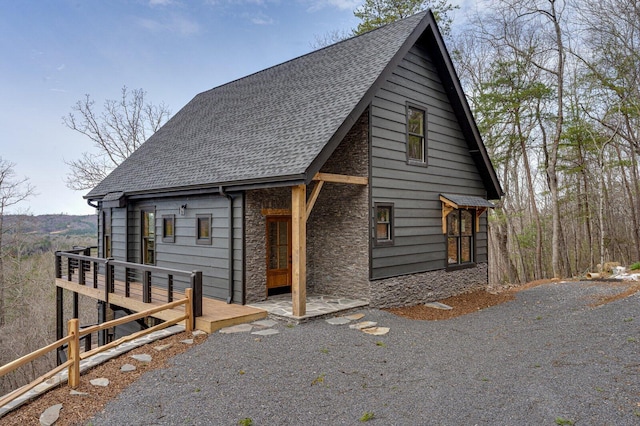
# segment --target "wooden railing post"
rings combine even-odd
[[[193,305],[193,316],[196,317],[202,316],[202,271],[193,271],[191,275],[191,287],[193,291],[192,295],[193,299],[192,303]]]
[[[98,288],[98,279],[99,267],[98,262],[93,262],[93,288]]]
[[[109,294],[111,290],[111,286],[112,280],[113,270],[110,263],[110,259],[106,259],[108,260],[105,263],[105,302],[108,302],[109,298]]]
[[[79,260],[78,263],[79,263],[78,280],[78,284],[81,285],[85,285],[85,264],[84,260]]]
[[[73,389],[78,387],[80,379],[80,367],[79,336],[79,321],[77,318],[69,320],[68,324],[69,334],[73,338],[69,341],[68,352],[68,359],[74,362],[68,367],[68,380],[69,386]]]
[[[64,292],[63,288],[56,286],[56,340],[62,339],[64,331],[63,328],[64,304]],[[63,364],[62,357],[61,348],[56,348],[56,361],[57,365]]]
[[[73,271],[72,260],[71,258],[67,258],[67,279],[68,281],[72,281]]]
[[[130,297],[130,277],[129,279],[130,273],[130,268],[126,267],[125,268],[125,297]]]
[[[62,258],[60,254],[60,251],[56,251],[55,254],[55,276],[56,278],[60,278],[62,277],[61,273],[62,265]]]
[[[143,302],[146,303],[151,303],[151,271],[145,270],[143,273]]]
[[[185,314],[187,318],[185,320],[185,330],[190,333],[195,327],[195,318],[193,314],[192,305],[192,301],[193,297],[192,293],[192,289],[188,288],[185,291],[185,298],[187,299],[187,303],[185,305]]]

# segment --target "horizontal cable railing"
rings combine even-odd
[[[193,293],[193,304],[192,309],[195,317],[202,316],[202,271],[187,271],[148,265],[90,256],[91,247],[56,252],[55,269],[56,278],[104,291],[104,302],[109,302],[110,294],[116,293],[128,298],[134,298],[144,303],[149,303],[157,301],[170,303],[174,300],[174,291],[183,291],[187,288],[191,288]]]

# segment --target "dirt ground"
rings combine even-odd
[[[47,408],[56,404],[62,403],[63,407],[56,425],[83,425],[89,419],[102,410],[105,405],[125,388],[147,371],[165,367],[168,359],[189,349],[191,346],[179,342],[193,336],[183,332],[138,348],[125,355],[110,360],[87,372],[81,376],[81,383],[77,390],[81,392],[88,392],[87,396],[73,396],[69,394],[70,389],[65,385],[54,389],[4,416],[0,421],[4,425],[39,425],[39,415]],[[493,289],[491,291],[479,290],[439,301],[454,308],[450,310],[442,310],[426,307],[422,305],[410,307],[387,309],[390,313],[416,320],[444,320],[463,315],[513,300],[518,291],[553,282],[552,280],[540,280],[516,287]],[[592,301],[591,306],[597,306],[632,295],[640,290],[640,284],[636,282],[611,282],[606,284],[621,289],[612,296]],[[110,380],[109,386],[104,388],[96,388],[89,383],[92,379],[105,377]],[[152,355],[153,359],[149,364],[136,361],[129,355],[146,353]],[[135,365],[138,370],[124,374],[120,370],[121,366],[128,363]],[[169,349],[158,352],[153,347],[173,343]],[[194,337],[194,344],[199,344],[207,337],[203,335]],[[604,282],[597,282],[599,286]]]

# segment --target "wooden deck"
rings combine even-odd
[[[203,315],[196,318],[196,329],[211,333],[227,326],[250,322],[265,318],[268,314],[266,310],[242,305],[230,304],[214,299],[203,297],[202,303]],[[138,283],[130,283],[130,297],[125,297],[125,283],[116,280],[114,284],[115,293],[109,293],[109,303],[134,311],[139,312],[167,303],[168,297],[166,289],[152,286],[152,302],[148,303],[142,302],[142,285]],[[56,279],[56,286],[105,302],[104,280],[99,279],[98,289],[90,285],[81,285],[75,281],[69,281],[65,277]],[[169,320],[184,315],[184,308],[179,308],[158,313],[157,317],[163,320]],[[173,300],[184,298],[184,292],[177,290],[173,290]]]

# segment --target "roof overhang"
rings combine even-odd
[[[442,230],[443,234],[447,234],[447,216],[453,211],[457,209],[475,210],[476,214],[476,233],[480,230],[479,226],[480,222],[478,219],[488,208],[495,208],[495,205],[489,201],[481,197],[475,196],[451,194],[440,194],[440,199],[442,203]]]
[[[110,192],[104,196],[101,200],[103,208],[121,208],[126,206],[126,197],[124,192]]]

